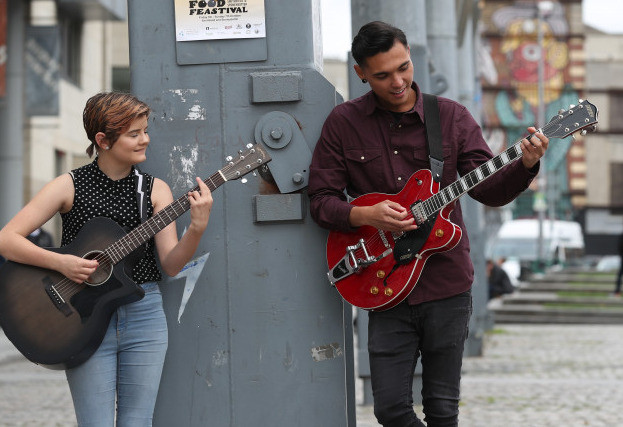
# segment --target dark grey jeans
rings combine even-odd
[[[404,302],[387,311],[369,313],[368,345],[375,416],[384,427],[441,426],[458,426],[460,381],[464,343],[467,337],[469,320],[472,312],[471,291],[459,295],[445,299],[411,306]],[[413,409],[412,382],[417,359],[421,357],[422,371],[422,398],[425,424],[417,418]]]

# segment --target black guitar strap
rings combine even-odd
[[[135,175],[134,179],[136,190],[137,203],[141,219],[141,224],[147,220],[147,210],[148,212],[147,202],[148,180],[142,172],[135,165],[134,170]]]
[[[440,118],[437,97],[430,94],[423,94],[423,101],[424,113],[430,165],[432,174],[434,181],[440,183],[443,175],[443,167],[442,138]]]

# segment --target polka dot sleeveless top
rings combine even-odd
[[[62,233],[61,246],[66,245],[73,241],[80,230],[88,221],[96,217],[109,217],[128,232],[140,225],[140,216],[136,193],[136,189],[134,177],[135,169],[133,168],[129,176],[117,181],[111,179],[98,168],[97,158],[91,163],[70,172],[74,183],[74,201],[71,210],[61,215],[62,221]],[[151,281],[159,281],[162,277],[157,265],[154,250],[154,240],[153,238],[144,245],[145,251],[132,270],[132,279],[136,284],[140,284]],[[153,206],[151,202],[151,191],[153,183],[153,176],[142,173],[146,180],[147,218],[153,214]]]

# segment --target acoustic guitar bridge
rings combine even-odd
[[[48,295],[57,309],[63,313],[66,317],[70,316],[73,312],[71,308],[56,289],[53,282],[49,276],[46,276],[43,280],[45,286],[45,290]]]

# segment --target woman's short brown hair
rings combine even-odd
[[[131,94],[118,92],[102,92],[93,96],[87,101],[83,113],[83,123],[87,136],[91,143],[86,151],[89,157],[93,155],[96,145],[95,135],[99,132],[103,132],[110,145],[114,144],[119,137],[131,124],[134,120],[142,116],[149,116],[151,110],[149,106]]]

